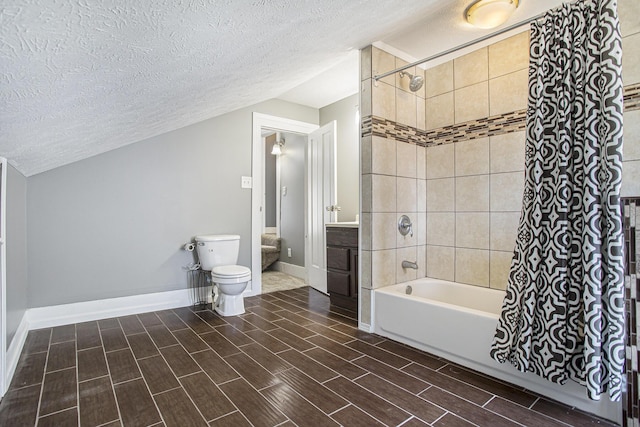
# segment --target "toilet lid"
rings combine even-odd
[[[245,275],[251,273],[250,269],[246,267],[238,265],[225,265],[223,266],[214,267],[211,272],[215,275],[221,277],[233,277]]]

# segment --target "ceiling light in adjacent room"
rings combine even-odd
[[[479,28],[488,29],[497,27],[503,24],[511,15],[515,11],[519,4],[519,0],[477,0],[468,7],[465,13],[466,19],[469,23]]]

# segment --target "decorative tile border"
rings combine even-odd
[[[640,252],[638,252],[640,243],[640,198],[623,198],[625,251],[625,305],[626,327],[626,363],[625,367],[626,379],[626,389],[623,393],[622,401],[623,411],[623,426],[640,426],[640,396],[638,388],[640,381],[639,371],[637,363],[640,358],[638,351],[640,347],[639,337],[637,333],[637,311],[640,307]]]
[[[624,88],[624,105],[625,111],[632,111],[640,109],[640,83],[635,85],[629,85]]]

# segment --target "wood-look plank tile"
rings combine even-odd
[[[266,308],[259,306],[255,306],[247,308],[247,312],[252,313],[259,316],[269,322],[273,322],[274,321],[283,318],[278,313],[270,310]],[[246,320],[250,321],[249,319]]]
[[[276,298],[270,301],[272,305],[276,305],[280,311],[281,310],[283,309],[294,313],[303,309],[299,306],[286,301],[281,300],[281,299]]]
[[[339,377],[324,383],[328,388],[348,400],[357,407],[381,422],[388,425],[398,425],[411,417],[411,415],[356,384],[341,377]]]
[[[78,380],[79,382],[107,375],[109,374],[103,349],[100,347],[77,351],[78,375]]]
[[[279,382],[278,378],[276,377],[261,366],[244,353],[239,353],[225,358],[223,359],[236,370],[241,376],[245,380],[254,387],[259,390],[275,384]]]
[[[159,348],[170,346],[178,344],[178,342],[172,333],[163,325],[158,325],[147,328],[147,332],[155,344]]]
[[[98,325],[96,321],[80,323],[76,325],[76,334],[77,348],[78,350],[102,346],[101,335],[100,337]]]
[[[448,413],[433,424],[434,427],[471,427],[475,426],[475,425],[451,413]]]
[[[149,426],[162,421],[153,400],[143,380],[138,379],[131,381],[114,385],[114,388],[124,427],[135,426]]]
[[[138,363],[143,376],[145,379],[151,393],[154,394],[160,393],[179,386],[179,383],[167,364],[162,357],[160,355],[138,360]]]
[[[41,384],[37,384],[17,389],[9,389],[0,402],[0,425],[5,426],[28,426],[35,425],[41,389]]]
[[[363,356],[363,354],[351,348],[344,345],[340,344],[321,335],[317,335],[309,338],[307,340],[312,343],[321,348],[329,352],[346,360],[350,361]]]
[[[71,427],[78,426],[78,410],[76,407],[60,412],[42,417],[38,418],[38,427],[58,427],[62,426],[67,427]]]
[[[440,408],[415,395],[372,374],[368,374],[354,381],[366,389],[418,417],[428,423],[432,423],[447,412]]]
[[[366,371],[350,362],[347,361],[321,348],[314,348],[304,352],[304,354],[323,365],[335,371],[345,377],[352,380],[365,374]]]
[[[44,380],[40,408],[40,416],[42,416],[70,408],[77,405],[77,393],[76,368],[70,368],[68,369],[47,373]]]
[[[241,412],[237,411],[235,412],[212,421],[209,424],[210,427],[251,427],[251,425],[247,419],[243,416]]]
[[[201,334],[200,336],[209,346],[212,349],[222,357],[224,357],[241,352],[240,349],[228,340],[221,334],[215,330],[209,333]]]
[[[83,382],[79,384],[79,407],[81,424],[85,426],[98,426],[119,419],[119,415],[110,379],[107,377],[103,377]]]
[[[235,345],[239,347],[240,346],[249,344],[254,342],[251,338],[230,324],[225,324],[227,325],[222,325],[215,328],[221,334],[227,339]]]
[[[138,318],[144,326],[148,328],[148,327],[155,326],[163,324],[162,322],[154,312],[149,312],[147,313],[142,313],[137,315]]]
[[[68,341],[74,341],[76,338],[76,332],[75,323],[70,325],[66,325],[54,327],[52,330],[51,340],[51,344],[61,343]]]
[[[492,412],[485,409],[457,396],[442,390],[437,387],[432,387],[419,395],[424,399],[435,404],[464,419],[478,425],[496,426],[497,427],[504,426],[515,427],[515,423]]]
[[[532,409],[573,426],[599,425],[606,426],[614,426],[615,424],[591,416],[579,410],[571,408],[565,405],[547,400],[543,398],[537,401],[533,406]]]
[[[266,348],[271,352],[276,353],[290,348],[289,346],[278,339],[270,335],[266,332],[261,330],[256,330],[245,333],[250,337],[256,342]]]
[[[160,350],[166,361],[177,377],[179,377],[197,372],[201,370],[197,363],[193,359],[180,345],[161,348]]]
[[[48,351],[52,330],[51,328],[44,328],[46,329],[33,330],[28,332],[25,342],[23,350],[24,353],[29,353],[44,352]]]
[[[479,405],[484,405],[494,396],[486,392],[461,381],[452,378],[417,364],[412,364],[401,370],[423,380],[424,381]]]
[[[17,365],[16,370],[11,383],[11,388],[19,388],[42,383],[44,372],[47,354],[45,351],[40,353],[23,353]]]
[[[188,326],[171,310],[166,310],[162,311],[154,312],[168,329],[172,331],[187,328]]]
[[[412,362],[420,364],[431,369],[436,370],[446,365],[448,362],[426,353],[396,342],[388,340],[377,345],[377,347],[387,350],[412,361]]]
[[[104,319],[98,320],[98,325],[100,330],[103,330],[113,328],[119,328],[120,324],[117,318],[107,318],[109,319]]]
[[[315,323],[320,324],[326,326],[330,326],[337,325],[338,322],[325,316],[316,313],[308,310],[302,310],[298,312],[295,315],[303,317]]]
[[[195,360],[202,369],[217,385],[231,380],[239,378],[239,374],[223,359],[216,353],[209,349],[204,351],[193,353],[191,353],[191,357]]]
[[[350,405],[331,415],[331,417],[343,426],[366,427],[385,426],[383,424],[373,418],[368,414],[353,405]]]
[[[322,383],[339,375],[334,371],[317,362],[304,354],[293,349],[278,353],[280,354],[277,355],[287,362],[315,380]]]
[[[291,365],[259,344],[255,343],[241,347],[242,351],[254,360],[268,371],[273,374],[289,369]]]
[[[242,332],[245,332],[257,329],[257,327],[245,320],[243,316],[230,316],[225,319],[227,323],[231,325],[236,329]]]
[[[184,329],[182,330],[178,330],[173,332],[173,334],[184,348],[190,353],[201,351],[209,349],[209,346],[194,332],[190,329]]]
[[[216,313],[212,311],[203,311],[195,313],[208,324],[213,327],[225,324],[227,323],[221,316]]]
[[[293,323],[297,325],[304,326],[315,323],[307,317],[285,310],[280,310],[277,314],[283,318],[288,320]],[[305,309],[300,313],[308,313]]]
[[[269,334],[293,348],[299,351],[304,351],[314,347],[314,345],[307,341],[295,335],[290,332],[283,329],[278,328],[267,332]]]
[[[298,337],[303,338],[307,338],[317,334],[313,331],[302,326],[296,324],[287,319],[282,319],[273,322],[274,324]]]
[[[113,327],[109,328],[101,329],[100,332],[105,350],[106,352],[118,350],[126,348],[129,346],[122,330],[118,323],[117,327]]]
[[[333,413],[339,409],[344,407],[349,404],[348,400],[343,398],[295,368],[276,374],[279,379],[288,385],[299,394],[304,397],[327,414]]]
[[[174,312],[181,320],[184,323],[197,333],[199,334],[211,331],[211,326],[195,313],[187,308],[178,308],[173,310]]]
[[[107,359],[112,380],[114,384],[142,377],[134,357],[130,349],[124,349],[122,350],[115,351],[106,354]]]
[[[138,334],[130,335],[125,338],[129,341],[129,345],[136,359],[139,359],[156,355],[158,354],[158,350],[147,333]]]
[[[401,368],[411,363],[411,361],[375,346],[356,340],[345,345],[376,360],[383,362],[396,368]]]
[[[231,402],[211,380],[208,376],[201,372],[195,374],[183,377],[179,379],[183,387],[199,409],[206,420],[210,421],[236,411],[235,407]]]
[[[426,427],[430,425],[426,423],[417,418],[414,417],[402,425],[404,427]]]
[[[75,341],[68,341],[56,344],[51,344],[48,357],[46,371],[51,372],[76,366],[76,345]]]
[[[322,325],[315,323],[311,323],[305,327],[316,333],[324,336],[332,340],[342,344],[345,344],[354,340],[354,338],[348,335],[342,333],[332,328]]]
[[[273,323],[258,315],[254,313],[249,312],[242,316],[244,320],[254,326],[253,330],[257,328],[264,331],[268,331],[277,328]]]
[[[344,334],[356,339],[375,345],[380,343],[386,341],[386,339],[378,335],[372,334],[361,330],[354,326],[342,323],[334,322],[334,324],[329,326],[333,329]]]
[[[284,383],[280,383],[262,390],[261,393],[278,409],[297,425],[322,426],[339,426],[336,422],[295,392],[291,387]]]
[[[99,427],[122,427],[122,424],[120,420],[116,420],[116,421],[111,422],[103,425]],[[164,425],[159,424],[155,424],[159,427],[161,427]]]
[[[205,427],[208,425],[200,413],[196,408],[183,389],[179,388],[158,394],[154,398],[162,415],[166,427],[178,427],[191,426],[196,427],[200,426]]]
[[[268,427],[277,425],[286,421],[287,419],[279,410],[256,391],[242,378],[220,385],[221,390],[226,394],[235,405],[252,424],[257,427]]]
[[[145,332],[144,326],[140,320],[137,315],[130,315],[126,316],[120,317],[118,319],[121,327],[126,336],[128,335]]]
[[[397,369],[392,368],[367,356],[365,356],[354,361],[353,363],[368,371],[373,373],[397,386],[401,387],[414,394],[418,394],[432,385]]]
[[[566,425],[540,413],[529,409],[522,406],[499,397],[496,397],[483,407],[521,424],[535,426],[540,426],[559,427]]]

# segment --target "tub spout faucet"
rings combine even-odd
[[[418,268],[418,266],[416,262],[413,262],[404,260],[402,263],[402,269],[409,268],[417,270]]]

